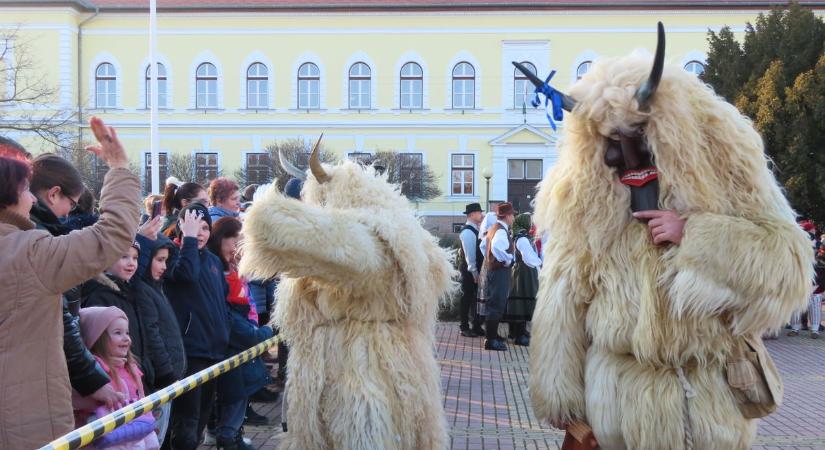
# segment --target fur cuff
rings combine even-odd
[[[713,316],[725,311],[731,312],[734,334],[761,333],[767,329],[781,326],[793,312],[804,307],[812,289],[813,271],[813,251],[807,238],[796,225],[779,220],[756,223],[742,218],[705,213],[690,216],[685,227],[684,238],[667,275],[672,280],[669,292],[672,301],[671,305],[676,315]]]

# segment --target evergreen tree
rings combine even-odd
[[[825,223],[825,54],[819,60],[815,68],[799,75],[791,88],[787,89],[785,108],[788,117],[787,128],[793,131],[787,140],[787,150],[784,154],[781,162],[785,172],[785,185],[789,199],[801,211],[805,212],[821,226]]]
[[[714,87],[717,94],[731,102],[735,101],[748,74],[743,66],[744,60],[744,54],[740,45],[735,38],[729,27],[724,27],[717,33],[709,30],[708,42],[711,49],[707,57],[706,68],[700,77],[706,82]]]
[[[822,80],[823,60],[825,53],[825,21],[794,1],[788,8],[774,10],[767,14],[760,14],[754,24],[747,23],[743,43],[737,42],[729,28],[724,28],[717,33],[710,31],[708,35],[709,49],[706,69],[701,78],[712,86],[719,95],[736,104],[742,113],[750,117],[763,137],[767,155],[773,162],[777,177],[797,211],[813,218],[821,225],[825,225],[825,176],[825,146],[823,140],[825,121],[823,99],[825,84]]]

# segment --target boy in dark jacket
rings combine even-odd
[[[174,311],[165,294],[163,287],[163,277],[167,269],[167,260],[176,246],[159,232],[160,223],[159,219],[149,222],[140,228],[137,239],[141,249],[138,259],[137,288],[141,293],[142,302],[140,304],[148,321],[150,329],[160,335],[161,347],[150,353],[156,374],[155,390],[161,389],[184,377],[186,366],[186,355],[179,325]],[[167,433],[170,419],[171,403],[161,407],[157,422],[158,437],[161,444],[168,438]]]
[[[135,282],[137,290],[141,293],[140,297],[145,301],[140,304],[148,317],[150,329],[156,330],[160,336],[161,346],[150,354],[155,369],[157,382],[155,388],[159,389],[167,386],[182,378],[186,368],[186,355],[180,328],[173,308],[166,296],[163,285],[163,277],[167,269],[168,260],[175,247],[172,241],[161,235],[154,242],[138,234],[138,243],[142,246],[138,259],[138,275]]]
[[[143,372],[143,385],[149,387],[154,386],[156,375],[151,355],[153,350],[158,348],[161,344],[159,333],[150,331],[149,325],[152,321],[152,317],[146,317],[146,312],[141,306],[144,300],[140,298],[141,293],[136,289],[136,284],[132,279],[137,269],[137,259],[140,245],[135,242],[123,256],[109,268],[103,276],[99,276],[85,283],[82,288],[82,307],[88,307],[99,306],[103,307],[114,306],[124,311],[129,319],[129,331],[132,343],[131,350],[135,355]]]
[[[164,278],[167,297],[175,313],[182,334],[187,360],[186,376],[200,371],[224,359],[227,355],[229,336],[229,311],[226,300],[228,289],[220,259],[205,248],[211,231],[211,222],[207,208],[199,203],[191,203],[181,210],[179,217],[180,249],[173,248]],[[174,449],[195,450],[211,413],[215,394],[215,383],[208,382],[174,400],[171,424],[171,442]]]

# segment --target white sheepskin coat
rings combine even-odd
[[[579,104],[565,120],[565,134],[559,148],[559,161],[540,186],[536,201],[536,224],[549,234],[533,326],[530,354],[530,393],[536,416],[547,421],[586,419],[604,449],[686,449],[686,420],[690,421],[694,449],[750,449],[757,423],[742,417],[726,382],[725,363],[736,335],[760,335],[785,323],[794,311],[804,307],[813,283],[813,252],[809,240],[795,223],[795,216],[766,164],[762,141],[748,120],[694,76],[677,67],[667,67],[648,114],[639,112],[633,93],[648,76],[652,59],[633,56],[599,62],[569,93]],[[687,220],[681,245],[654,246],[647,225],[631,218],[629,188],[620,183],[615,170],[604,165],[605,138],[647,120],[645,131],[659,170],[660,209],[674,211]],[[685,394],[675,368],[682,367],[697,396],[688,400],[689,418],[684,413]]]
[[[241,273],[258,279],[281,275],[273,321],[290,346],[288,366],[288,431],[281,442],[280,449],[300,450],[329,449],[443,450],[449,445],[440,389],[439,369],[434,354],[434,328],[439,300],[455,287],[450,254],[439,247],[432,235],[423,229],[408,201],[382,177],[376,176],[373,169],[348,162],[335,166],[325,166],[331,180],[320,185],[311,174],[302,191],[302,202],[284,196],[272,187],[251,209],[245,221]]]

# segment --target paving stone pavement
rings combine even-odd
[[[442,323],[437,326],[437,355],[440,362],[445,411],[450,429],[450,448],[454,450],[479,450],[484,449],[507,450],[525,449],[532,450],[559,449],[563,435],[560,431],[542,426],[533,415],[527,390],[528,372],[528,348],[508,345],[508,352],[493,352],[483,351],[483,338],[465,338],[459,335],[457,324]],[[812,341],[804,331],[800,336],[791,338],[783,335],[777,340],[767,341],[767,345],[786,381],[783,408],[760,423],[757,439],[753,449],[766,450],[786,449],[807,450],[825,450],[825,338]],[[254,404],[255,409],[268,417],[273,425],[265,427],[246,427],[246,435],[252,439],[254,447],[264,450],[275,450],[280,434],[280,402],[268,404]]]

